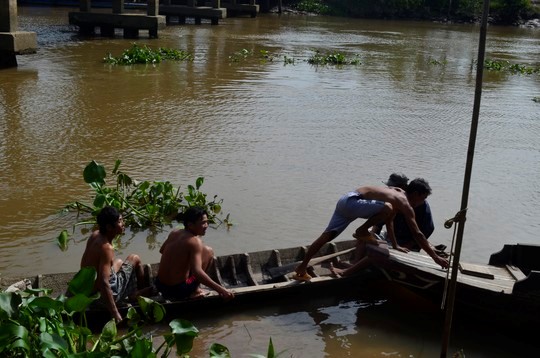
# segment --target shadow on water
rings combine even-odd
[[[362,287],[352,287],[350,292],[329,297],[290,297],[270,302],[256,302],[222,311],[188,312],[182,317],[191,321],[200,331],[191,353],[193,357],[207,356],[210,344],[219,343],[228,347],[233,357],[239,357],[248,354],[265,354],[270,337],[277,352],[283,352],[283,357],[434,357],[439,356],[444,320],[444,315],[437,305],[401,287],[388,283],[378,283]],[[479,357],[505,357],[532,356],[539,349],[528,333],[533,332],[521,327],[509,327],[507,322],[497,322],[495,317],[476,316],[473,312],[461,312],[458,308],[448,354],[453,354],[462,351],[466,356]],[[164,326],[153,327],[153,334],[164,334],[168,329]],[[162,338],[157,338],[158,345]]]

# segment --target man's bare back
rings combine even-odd
[[[158,275],[162,283],[168,285],[174,285],[185,282],[193,273],[190,272],[192,257],[199,247],[202,247],[202,241],[199,237],[188,231],[183,229],[174,229],[169,235],[160,250],[162,255],[160,263]]]
[[[81,267],[94,267],[97,272],[97,278],[94,287],[96,290],[100,290],[102,284],[104,279],[102,276],[105,272],[101,269],[104,264],[109,270],[105,279],[109,280],[110,267],[113,267],[114,263],[113,261],[114,257],[114,248],[107,238],[98,231],[94,231],[88,240],[85,251],[83,254],[81,261]]]
[[[399,211],[406,211],[410,213],[410,210],[414,212],[411,207],[407,198],[405,191],[399,188],[395,187],[367,186],[364,186],[357,189],[356,191],[361,194],[364,199],[381,201],[389,203],[392,205],[394,212]]]

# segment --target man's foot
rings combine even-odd
[[[209,292],[209,291],[198,288],[196,291],[191,294],[189,298],[191,299],[195,299],[202,298],[210,293]]]
[[[293,279],[299,281],[309,281],[312,279],[311,274],[310,276],[307,272],[303,272],[305,273],[301,275],[296,272],[290,277]]]
[[[336,267],[335,268],[333,264],[330,264],[329,270],[330,270],[333,276],[338,278],[342,277],[345,270]]]
[[[369,234],[360,236],[355,232],[352,236],[356,239],[360,241],[366,242],[366,243],[374,245],[379,245],[379,241],[370,233]]]

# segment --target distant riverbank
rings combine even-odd
[[[346,3],[338,0],[293,0],[284,2],[284,11],[358,18],[402,20],[424,20],[454,23],[473,23],[478,22],[482,14],[482,2],[467,0],[455,0],[451,2],[441,1],[435,1],[429,4],[418,4],[414,2],[398,0],[388,4],[381,0],[367,1],[359,0]],[[531,27],[538,27],[540,15],[540,2],[523,0],[495,0],[490,3],[489,23],[497,25],[512,25],[521,26],[525,24]]]

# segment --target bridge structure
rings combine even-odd
[[[0,0],[0,68],[17,67],[17,61],[16,56],[27,54],[36,53],[37,49],[37,36],[35,32],[18,31],[17,6],[17,0]]]

